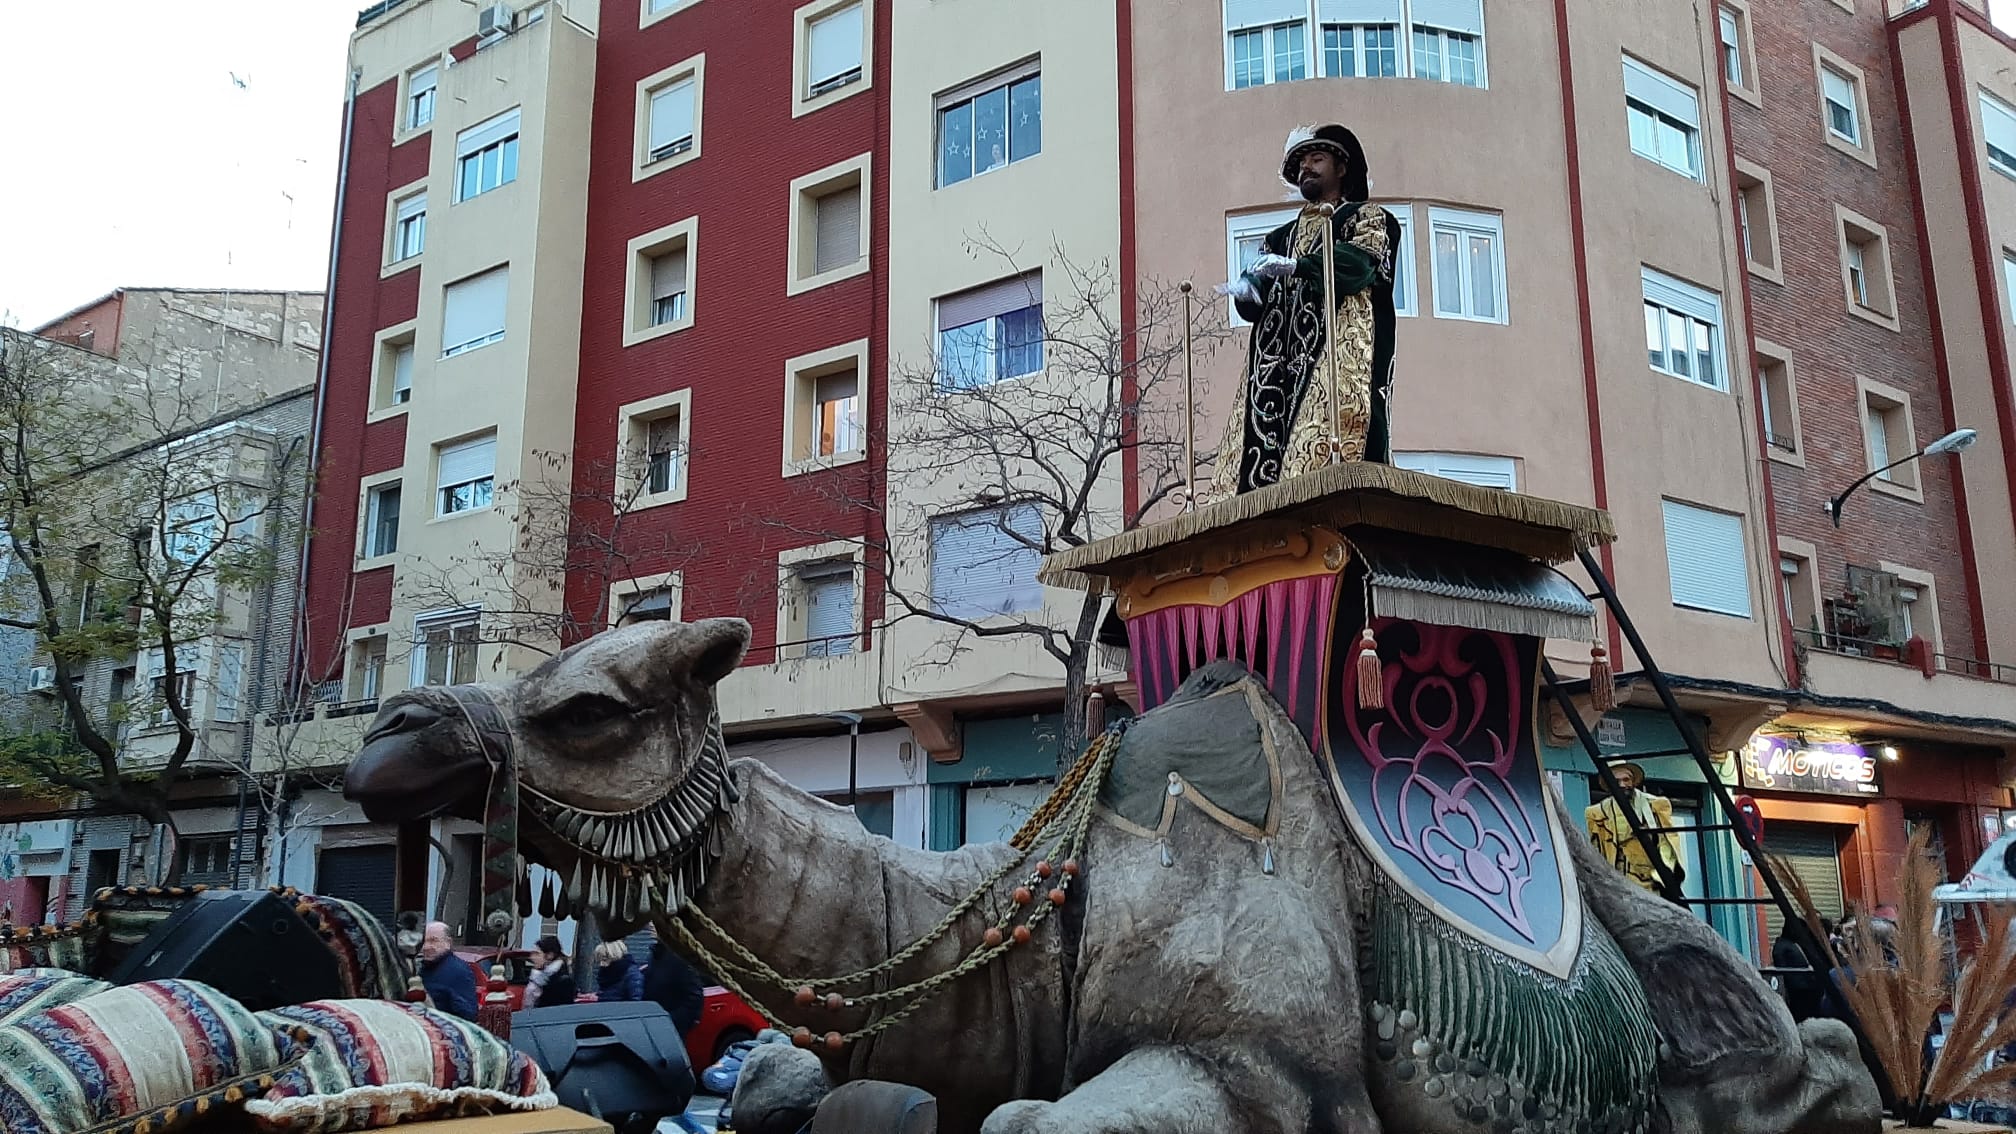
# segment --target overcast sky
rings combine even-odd
[[[0,319],[31,327],[119,286],[161,286],[323,289],[339,142],[346,47],[361,0],[64,0],[54,3],[0,0],[0,232]]]
[[[0,320],[31,327],[119,286],[152,286],[323,289],[338,150],[347,38],[363,0],[60,0],[54,3],[0,0],[0,232]],[[1997,21],[2008,27],[2012,0],[1997,0]]]

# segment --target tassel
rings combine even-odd
[[[1606,650],[1601,644],[1592,645],[1589,675],[1591,706],[1599,713],[1607,713],[1616,708],[1614,681]]]
[[[509,1042],[511,1033],[511,1014],[504,966],[500,963],[493,966],[482,1003],[479,1007],[476,1023],[481,1027],[501,1040]]]
[[[1376,710],[1385,708],[1383,689],[1383,673],[1374,632],[1368,627],[1362,631],[1357,663],[1357,674],[1356,679],[1358,704],[1361,709]]]

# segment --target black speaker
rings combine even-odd
[[[611,1123],[619,1134],[648,1134],[662,1119],[683,1113],[695,1090],[695,1078],[677,1029],[663,1007],[651,1001],[583,1003],[525,1010],[512,1014],[511,1043],[544,1070],[561,1104]]]
[[[193,896],[153,929],[111,972],[107,979],[120,985],[176,977],[206,983],[255,1011],[344,995],[334,952],[290,905],[269,891],[207,891]]]

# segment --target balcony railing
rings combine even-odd
[[[1795,631],[1796,639],[1810,650],[1845,656],[1859,657],[1915,669],[1919,668],[1905,643],[1853,637],[1809,629]],[[1999,682],[2016,683],[2016,665],[1997,663],[1945,653],[1935,653],[1930,656],[1937,671]]]
[[[323,702],[270,712],[265,715],[262,722],[267,728],[300,723],[319,718],[331,719],[373,713],[379,709],[379,699],[373,698],[334,702]]]

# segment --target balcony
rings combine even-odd
[[[1915,637],[1903,643],[1810,630],[1794,632],[1797,641],[1806,651],[1803,667],[1811,691],[1827,696],[1881,701],[1908,712],[2016,723],[2016,666],[1934,652],[1924,639]]]
[[[376,698],[338,702],[318,702],[313,705],[261,714],[254,723],[251,770],[261,775],[341,768],[361,748],[365,731],[375,717],[379,703]]]

